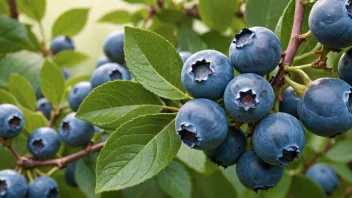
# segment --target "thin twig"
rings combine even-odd
[[[10,9],[10,14],[11,18],[16,19],[18,19],[18,12],[16,2],[15,0],[8,0],[8,2]]]
[[[21,161],[21,156],[15,149],[15,148],[10,145],[9,147],[8,145],[8,148],[12,154],[13,154],[17,161]]]
[[[313,157],[312,159],[305,163],[304,162],[304,167],[302,171],[302,173],[305,173],[312,165],[316,163],[318,159],[322,156],[334,146],[335,142],[335,140],[333,139],[331,139],[327,141],[325,146],[324,149],[320,152],[316,152]]]

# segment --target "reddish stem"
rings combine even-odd
[[[14,19],[18,19],[18,12],[16,2],[15,0],[8,0],[8,2],[10,9],[10,16]]]

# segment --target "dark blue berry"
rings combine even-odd
[[[218,146],[223,142],[226,137],[228,133],[228,124],[226,115],[223,109],[216,103],[210,100],[206,99],[196,99],[190,101],[183,105],[177,115],[176,120],[176,129],[177,133],[182,141],[187,145],[192,148],[203,150],[207,150],[212,149]]]
[[[75,47],[72,40],[69,37],[65,36],[58,36],[53,39],[51,43],[51,50],[54,55],[62,51],[67,50],[71,50],[75,49]]]
[[[28,186],[28,191],[27,198],[55,198],[59,197],[59,189],[57,184],[55,180],[54,181],[51,177],[45,176],[41,176],[32,181]]]
[[[52,106],[50,102],[45,98],[41,98],[37,101],[36,106],[36,111],[38,111],[42,112],[45,117],[49,120],[50,120],[52,110]]]
[[[124,32],[122,31],[116,31],[111,33],[107,36],[107,37],[104,42],[104,52],[107,57],[114,62],[121,64],[123,64],[125,60],[124,55]]]
[[[291,86],[290,86],[286,88],[283,93],[282,96],[283,101],[280,101],[279,108],[280,112],[288,113],[289,114],[299,119],[297,110],[297,106],[300,99],[299,98],[294,90]]]
[[[265,117],[269,113],[272,108],[274,104],[274,92],[269,82],[266,79],[256,74],[247,73],[249,74],[242,74],[234,78],[227,86],[224,95],[224,101],[226,109],[235,120],[238,121],[248,123],[252,123],[256,122]]]
[[[0,198],[24,198],[26,195],[27,190],[27,186],[26,181],[24,177],[18,173],[16,171],[7,169],[8,170],[1,170],[0,173]]]
[[[27,147],[30,153],[32,153],[35,158],[40,159],[47,159],[54,158],[57,152],[59,151],[61,143],[59,134],[53,129],[49,127],[41,127],[32,132],[29,137]]]
[[[339,187],[339,179],[332,167],[331,167],[327,165],[320,164],[316,164],[309,169],[308,170],[306,174],[307,176],[319,184],[322,188],[326,194],[330,194]]]
[[[97,61],[96,64],[96,68],[97,68],[107,63],[110,63],[111,62],[110,59],[105,56],[101,56]]]
[[[77,184],[75,180],[75,172],[76,162],[75,162],[68,164],[68,165],[65,171],[65,180],[68,185],[72,187],[77,187]]]
[[[338,70],[339,78],[345,81],[351,85],[352,85],[352,48],[347,51],[347,52],[343,54],[339,61],[338,66]]]
[[[0,107],[0,137],[5,138],[12,138],[18,135],[22,130],[24,126],[25,121],[24,120],[24,116],[21,110],[15,106],[11,104],[1,104]]]
[[[62,71],[64,75],[65,80],[67,80],[70,76],[69,72],[67,68],[61,68]]]
[[[70,91],[69,98],[69,104],[70,106],[73,111],[77,111],[79,107],[82,102],[86,97],[92,90],[92,88],[91,83],[87,81],[77,83]]]
[[[229,60],[226,56],[219,52],[212,50],[206,50],[194,54],[185,62],[182,71],[182,81],[183,85],[187,91],[192,97],[197,98],[205,98],[214,100],[222,97],[227,84],[232,80],[234,76],[234,72]]]
[[[116,63],[106,63],[95,70],[91,77],[90,81],[93,88],[110,81],[119,80],[131,80],[131,76],[127,68]]]

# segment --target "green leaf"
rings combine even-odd
[[[58,65],[61,66],[68,67],[77,65],[89,59],[89,56],[83,53],[72,50],[66,50],[62,51],[56,55],[53,61]]]
[[[24,78],[17,74],[12,74],[10,78],[8,87],[9,91],[12,95],[16,97],[17,101],[24,107],[28,108],[30,110],[35,111],[36,109],[36,99],[35,92],[33,88],[29,82]]]
[[[273,0],[247,0],[246,3],[246,9],[245,16],[247,24],[249,27],[256,26],[262,26],[270,29],[274,32],[277,22],[278,24],[279,19],[283,12],[286,6],[290,0],[279,0],[281,1]]]
[[[8,82],[10,78],[11,74],[15,73],[19,74],[27,80],[34,87],[38,87],[39,85],[40,68],[41,68],[43,60],[41,56],[39,54],[27,52],[28,51],[23,51],[11,54],[7,54],[5,57],[0,60],[0,87],[7,88],[8,86]]]
[[[213,173],[213,172],[218,170],[218,166],[208,160],[203,151],[192,149],[184,144],[181,144],[181,148],[177,154],[177,158],[187,166],[192,169],[199,173],[208,175]]]
[[[78,186],[85,195],[89,198],[96,198],[100,197],[100,195],[96,195],[94,191],[95,187],[96,179],[95,173],[96,163],[98,155],[98,153],[95,153],[87,157],[81,159],[77,161],[74,174],[75,180]]]
[[[152,5],[156,4],[157,0],[123,0],[130,3],[138,3],[143,4]]]
[[[124,198],[171,198],[165,194],[158,184],[158,183],[155,177],[152,178],[136,186],[131,187],[124,190]]]
[[[195,53],[196,52],[207,49],[208,48],[207,44],[203,41],[197,33],[196,33],[190,28],[183,24],[182,23],[180,30],[179,43],[180,41],[180,47],[182,51],[187,51]]]
[[[209,49],[213,49],[219,51],[228,56],[229,52],[229,48],[231,41],[232,43],[233,38],[224,36],[219,32],[217,31],[211,31],[202,35],[201,38],[207,45]]]
[[[171,23],[175,24],[181,22],[184,18],[185,16],[181,11],[173,9],[162,9],[156,16],[158,19],[162,21],[167,23]]]
[[[120,125],[137,117],[143,115],[159,113],[163,109],[163,104],[160,98],[145,89],[138,83],[130,81],[112,81],[101,86],[93,90],[85,99],[82,103],[78,111],[76,116],[82,119],[94,124],[94,125],[107,130],[116,130]]]
[[[273,188],[268,190],[268,191],[263,192],[264,198],[274,198],[272,197],[279,198],[285,198],[286,196],[286,195],[290,189],[291,181],[291,176],[286,172],[285,171],[284,175],[277,185]]]
[[[239,179],[238,180],[236,169],[236,165],[232,166],[231,166],[225,169],[221,167],[222,168],[219,168],[222,172],[225,178],[231,183],[232,187],[236,190],[237,196],[238,197],[244,197],[245,193],[247,190],[247,188],[243,186]]]
[[[346,164],[330,164],[328,165],[332,166],[339,176],[349,183],[352,184],[352,171],[348,165]]]
[[[53,63],[48,60],[45,60],[45,61],[42,68],[40,72],[40,86],[43,93],[43,94],[54,107],[58,107],[62,98],[64,91],[65,86],[64,85],[64,76],[59,67]]]
[[[335,162],[346,163],[352,161],[352,141],[350,140],[344,140],[339,142],[330,149],[325,155],[328,159]]]
[[[42,51],[41,46],[37,38],[34,33],[33,33],[31,29],[31,25],[26,25],[27,32],[30,42],[31,45],[35,51],[40,52]]]
[[[309,178],[305,176],[301,175],[294,175],[291,179],[291,184],[290,189],[287,196],[285,197],[296,198],[303,198],[322,197],[326,197],[326,196],[324,192],[320,186],[315,182]]]
[[[10,93],[5,90],[1,89],[0,90],[0,104],[9,103],[7,104],[12,104],[18,106],[18,102],[14,96]]]
[[[9,14],[9,7],[7,2],[9,1],[7,0],[0,0],[0,16],[3,15],[8,16]]]
[[[15,52],[22,50],[34,50],[30,43],[30,39],[27,33],[27,30],[25,26],[17,20],[8,17],[2,16],[0,16],[0,53],[4,53]]]
[[[149,30],[154,32],[154,33],[158,34],[166,40],[170,42],[173,46],[176,46],[177,42],[177,38],[175,32],[177,28],[178,27],[174,24],[168,23],[162,21],[157,18],[154,18],[152,22],[152,24],[149,28]]]
[[[45,13],[46,4],[46,0],[16,0],[19,10],[27,16],[37,21],[41,21]]]
[[[97,193],[105,191],[119,190],[133,186],[143,182],[157,174],[169,164],[175,156],[180,146],[180,142],[175,130],[175,114],[158,114],[154,115],[141,116],[131,121],[126,123],[116,130],[110,137],[102,150],[98,160],[96,172],[97,176],[97,182],[96,191]]]
[[[122,10],[115,10],[106,14],[99,19],[99,22],[105,22],[115,24],[122,24],[127,23],[131,21],[131,17],[128,11]]]
[[[148,17],[149,13],[147,9],[143,8],[144,9],[141,9],[137,11],[132,14],[131,15],[131,20],[130,18],[131,22],[135,25],[133,26],[137,26],[137,25],[140,21],[144,20]]]
[[[79,188],[73,188],[67,185],[65,178],[65,169],[61,170],[58,170],[52,177],[57,182],[59,189],[59,195],[60,197],[69,198],[87,198]]]
[[[52,29],[52,37],[63,35],[68,36],[74,36],[78,34],[84,27],[87,21],[88,17],[89,9],[85,8],[78,8],[76,9],[68,10],[58,17],[58,18],[55,22]]]
[[[198,198],[207,198],[222,197],[226,197],[236,198],[237,196],[235,189],[232,186],[223,175],[220,171],[217,171],[216,173],[210,176],[196,176],[194,179],[194,185],[193,196],[191,197]]]
[[[187,98],[191,98],[186,94],[181,81],[181,72],[183,64],[182,60],[175,48],[168,42],[160,36],[152,32],[126,26],[125,29],[125,53],[127,66],[136,80],[140,82],[146,89],[164,98],[178,100]]]
[[[222,32],[226,30],[230,25],[237,9],[237,0],[199,0],[199,12],[200,16],[204,23],[212,29],[214,29]]]
[[[164,191],[172,197],[175,198],[191,198],[192,186],[191,178],[185,166],[177,161],[173,161],[173,162],[157,175],[157,179],[160,186]]]

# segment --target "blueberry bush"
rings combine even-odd
[[[93,37],[89,42],[100,47],[101,57],[92,65],[85,68],[95,68],[88,77],[72,67],[85,65],[91,56],[79,50],[74,38],[85,28],[91,9],[79,7],[70,8],[53,21],[51,27],[43,26],[42,20],[46,13],[47,0],[0,0],[0,198],[54,198],[59,197],[120,198],[158,197],[191,198],[235,198],[273,198],[352,197],[352,0],[124,0],[124,5],[138,4],[140,9],[133,11],[120,9],[101,14],[93,23],[107,23],[111,25],[124,25],[124,28],[106,34],[104,42],[97,45]],[[50,27],[51,35],[44,34]],[[34,26],[39,32],[33,31]]]

